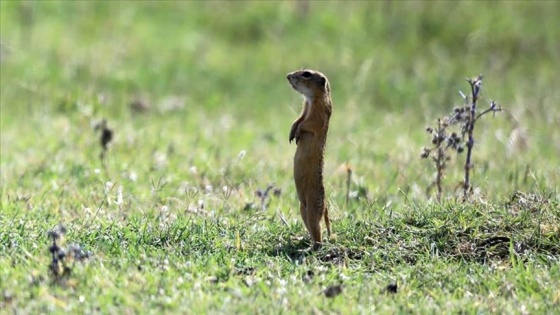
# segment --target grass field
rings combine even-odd
[[[1,68],[0,314],[77,313],[184,313],[276,314],[467,313],[552,314],[560,308],[560,24],[560,2],[245,2],[111,2],[1,1],[0,6],[0,64]],[[293,144],[288,144],[288,130],[301,109],[301,98],[288,84],[284,75],[303,66],[319,70],[330,78],[334,105],[325,160],[325,181],[334,235],[316,252],[308,251],[308,236],[300,218],[292,173]],[[456,188],[462,179],[464,155],[452,155],[444,182],[444,198],[438,202],[433,191],[425,192],[434,179],[434,166],[419,155],[431,140],[424,128],[463,103],[458,92],[470,90],[465,78],[485,74],[481,109],[494,99],[504,111],[483,117],[476,125],[473,174],[474,196],[463,204]],[[52,230],[62,223],[68,231],[56,244],[66,248],[67,273],[55,277],[51,267]],[[114,136],[103,159],[97,126],[104,118]],[[346,203],[348,166],[352,171],[349,199]]]

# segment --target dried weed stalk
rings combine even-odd
[[[458,154],[463,153],[466,147],[467,152],[464,167],[464,179],[460,186],[463,188],[463,202],[467,199],[472,192],[471,175],[471,170],[473,167],[472,158],[472,154],[475,142],[474,135],[474,127],[479,118],[490,112],[494,113],[502,110],[494,101],[491,101],[488,108],[481,112],[477,112],[477,107],[480,96],[483,75],[477,77],[472,79],[467,79],[471,90],[471,95],[466,95],[460,91],[460,94],[464,102],[463,106],[456,106],[453,111],[442,119],[438,118],[436,127],[427,127],[426,130],[431,136],[432,147],[423,147],[421,158],[426,159],[430,157],[436,168],[436,178],[428,188],[428,192],[435,186],[437,189],[437,198],[439,202],[442,196],[443,188],[442,184],[447,164],[451,159],[449,150],[455,151]]]
[[[350,190],[352,177],[352,173],[353,173],[352,169],[348,163],[346,163],[345,166],[347,175],[346,182],[346,192],[345,205],[347,210],[348,208],[350,196]]]

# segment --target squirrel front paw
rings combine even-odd
[[[295,139],[296,146],[298,144],[301,137],[301,129],[298,124],[297,126],[294,125],[291,130],[290,132],[289,141],[290,143]]]
[[[298,125],[297,124],[293,124],[290,131],[289,136],[289,143],[290,143],[295,139],[296,141],[296,145],[299,140],[299,133],[296,135]]]
[[[299,125],[297,129],[296,127],[295,136],[295,141],[296,145],[298,144],[301,137],[301,128],[299,128]]]

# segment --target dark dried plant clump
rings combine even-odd
[[[343,286],[340,284],[336,285],[333,285],[328,287],[323,291],[324,295],[328,298],[333,298],[339,295],[343,292]]]
[[[103,119],[100,123],[95,126],[95,129],[101,131],[99,139],[102,151],[100,155],[101,160],[102,159],[103,161],[105,157],[108,150],[108,146],[109,144],[113,139],[113,137],[114,133],[112,129],[108,128],[108,125],[106,119]]]
[[[66,256],[66,251],[59,245],[67,231],[65,225],[59,224],[52,230],[48,231],[48,237],[52,239],[52,244],[49,248],[49,253],[50,251],[52,257],[51,262],[49,265],[49,270],[55,282],[60,280],[61,278],[69,276],[72,270],[63,262]]]
[[[82,262],[92,257],[92,253],[83,249],[79,244],[68,244],[65,249],[62,245],[64,236],[67,232],[66,227],[62,224],[58,224],[57,226],[48,232],[48,237],[52,239],[52,243],[49,247],[49,251],[51,255],[51,261],[48,268],[54,284],[64,284],[66,280],[70,277],[73,267],[76,262]]]
[[[388,285],[387,285],[385,289],[385,292],[389,293],[394,294],[398,292],[398,287],[397,283],[392,283]]]
[[[146,113],[150,111],[151,107],[151,105],[149,101],[145,98],[140,97],[136,97],[129,102],[129,107],[133,114],[142,113]]]
[[[270,193],[271,191],[273,196],[278,197],[281,195],[281,189],[276,187],[273,185],[269,185],[264,189],[258,189],[255,193],[258,198],[259,198],[261,206],[261,210],[265,211],[270,201],[270,197],[271,197]]]
[[[451,113],[442,119],[438,118],[437,123],[435,127],[428,126],[426,130],[431,136],[431,146],[422,148],[421,158],[426,159],[430,158],[434,164],[436,171],[436,177],[432,183],[428,188],[428,192],[435,186],[437,189],[437,199],[441,200],[443,189],[442,183],[448,163],[451,159],[450,152],[455,151],[458,155],[467,150],[464,167],[464,179],[461,184],[463,191],[463,200],[465,201],[472,192],[471,175],[471,171],[473,167],[472,158],[472,154],[475,142],[474,135],[474,127],[479,118],[488,113],[501,111],[501,108],[493,101],[490,102],[489,107],[481,112],[476,112],[482,86],[482,80],[483,76],[481,75],[473,79],[467,79],[471,89],[470,95],[466,95],[460,91],[463,102],[463,106],[456,106]]]

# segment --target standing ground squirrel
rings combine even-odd
[[[292,125],[289,136],[290,143],[295,139],[297,146],[294,158],[294,178],[300,205],[300,212],[306,227],[310,234],[314,249],[320,248],[322,239],[320,222],[324,214],[328,235],[330,235],[330,224],[325,196],[325,191],[323,181],[323,175],[324,153],[330,116],[332,112],[332,102],[330,96],[330,86],[327,77],[318,71],[310,70],[300,70],[288,74],[287,78],[294,89],[304,96],[305,100],[302,114]]]

